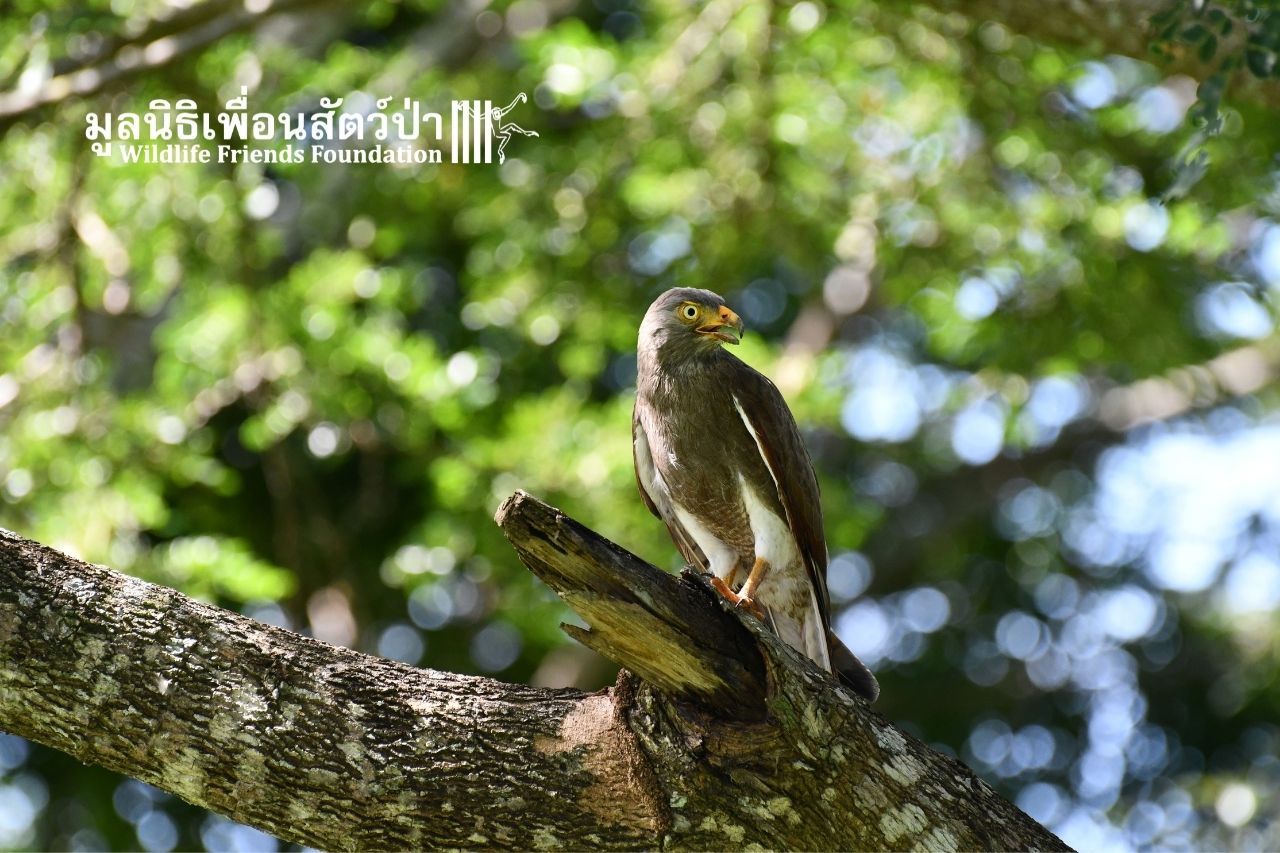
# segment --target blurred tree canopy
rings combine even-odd
[[[1228,3],[1222,21],[1192,3],[1107,4],[1086,33],[1064,4],[928,4],[514,0],[381,0],[350,9],[314,0],[47,3],[22,0],[0,25],[0,524],[65,551],[319,637],[423,666],[592,689],[612,678],[607,664],[562,637],[560,603],[521,568],[490,519],[499,501],[519,485],[660,565],[678,567],[676,551],[635,495],[629,438],[635,331],[646,304],[670,285],[718,290],[749,323],[740,356],[778,380],[805,429],[822,482],[838,631],[881,678],[880,712],[961,758],[1078,849],[1273,849],[1280,845],[1280,627],[1280,439],[1275,321],[1280,284],[1280,123],[1273,121],[1276,23],[1263,3]],[[244,87],[254,110],[313,112],[323,99],[415,98],[445,113],[449,99],[530,97],[511,117],[540,138],[513,137],[503,165],[130,164],[93,155],[84,133],[87,112],[143,112],[152,99],[190,98],[214,112]],[[264,849],[272,839],[10,736],[0,736],[0,848]]]

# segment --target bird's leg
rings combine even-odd
[[[764,622],[765,615],[762,609],[752,599],[752,595],[763,578],[768,565],[763,559],[758,558],[746,582],[743,586],[741,593],[735,593],[726,582],[713,574],[710,577],[710,583],[722,596],[737,607],[746,608]]]
[[[732,589],[736,587],[740,588],[741,584],[739,583],[740,565],[735,564],[728,574],[724,581],[728,588]]]
[[[732,603],[736,604],[738,600],[738,596],[724,580],[713,574],[708,574],[707,576],[712,587],[725,598]]]
[[[764,579],[770,565],[764,558],[757,556],[750,572],[738,595],[739,600],[736,605],[748,608],[760,618],[764,620],[764,614],[762,609],[754,603],[755,592]]]
[[[723,579],[708,567],[704,567],[704,571],[713,587],[725,598],[732,603],[737,604],[738,596],[733,591],[734,586],[739,584],[737,580],[740,572],[740,566],[735,564],[728,572]]]

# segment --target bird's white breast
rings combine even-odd
[[[755,555],[768,561],[770,569],[754,598],[770,613],[776,631],[786,642],[803,651],[825,669],[831,670],[830,656],[816,593],[802,558],[793,532],[785,519],[774,513],[740,474],[739,482],[755,542]]]
[[[737,552],[717,537],[690,512],[678,503],[672,502],[678,520],[707,558],[709,570],[718,577],[727,581],[739,562],[739,556]]]
[[[799,560],[799,554],[794,534],[785,520],[772,511],[740,473],[738,478],[741,499],[746,509],[755,543],[755,556],[762,558],[775,567],[788,567]]]

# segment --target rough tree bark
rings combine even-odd
[[[667,575],[528,495],[517,493],[499,510],[498,521],[524,562],[585,618],[591,628],[568,631],[629,669],[612,690],[595,693],[540,689],[424,670],[324,644],[79,560],[0,530],[0,728],[129,775],[282,838],[326,849],[474,848],[721,849],[1066,849],[1058,839],[990,789],[964,765],[931,749],[892,725],[746,616],[726,607],[699,577]]]

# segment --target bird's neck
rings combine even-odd
[[[692,344],[665,342],[659,346],[645,349],[638,354],[638,373],[641,390],[657,390],[664,387],[685,385],[716,372],[726,359],[735,358],[719,347],[708,347],[697,342]]]

